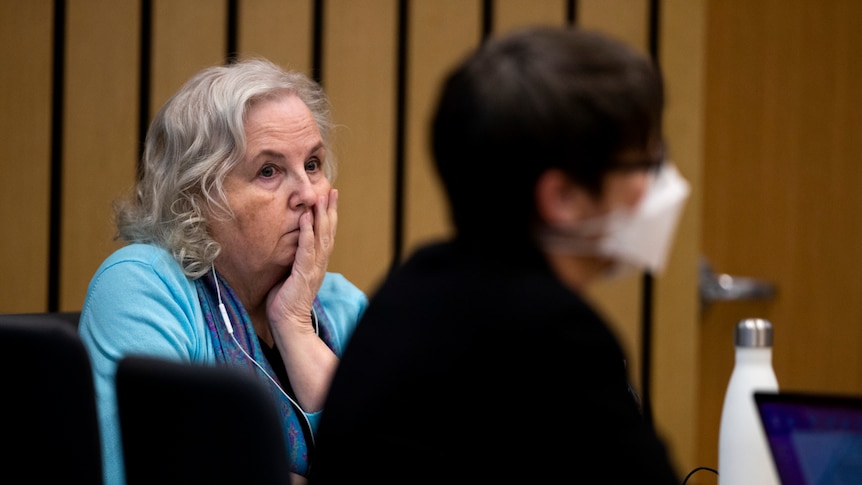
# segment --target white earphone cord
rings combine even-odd
[[[311,427],[311,424],[304,410],[279,384],[240,344],[234,335],[233,327],[222,300],[217,276],[213,265],[212,270],[217,292],[218,304],[223,321],[229,334],[236,345],[241,351],[244,356],[258,368],[281,393],[294,406],[305,421],[308,427],[313,446],[315,442],[314,434]],[[312,317],[316,334],[318,331],[318,320],[312,307]]]

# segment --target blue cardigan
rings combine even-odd
[[[101,433],[105,485],[121,485],[125,483],[124,470],[115,387],[116,365],[127,354],[143,354],[178,361],[215,364],[213,344],[205,323],[194,282],[187,277],[168,251],[156,246],[145,244],[131,244],[116,251],[101,264],[90,282],[80,318],[79,333],[89,353],[93,366]],[[337,355],[341,355],[367,305],[367,296],[339,273],[327,273],[317,295],[332,326],[329,333],[335,337]],[[319,411],[306,414],[315,432],[320,416]]]

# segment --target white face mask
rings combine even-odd
[[[583,221],[572,227],[547,227],[539,236],[545,250],[553,253],[608,257],[618,263],[612,272],[617,273],[626,268],[636,268],[658,273],[663,271],[680,214],[690,191],[689,185],[670,162],[665,162],[636,209],[618,210],[607,215]]]

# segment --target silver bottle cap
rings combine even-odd
[[[754,348],[763,348],[772,347],[773,341],[773,330],[771,322],[767,320],[759,318],[748,318],[738,322],[735,329],[735,346],[739,347]]]

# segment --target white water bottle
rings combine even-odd
[[[778,392],[778,382],[772,366],[772,352],[773,330],[769,320],[750,318],[739,321],[734,333],[735,363],[726,392],[721,416],[719,437],[718,480],[719,485],[778,485],[779,481],[765,435],[757,413],[753,395],[755,391]]]

